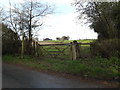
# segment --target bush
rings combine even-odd
[[[91,43],[90,49],[91,47],[91,52],[93,56],[100,56],[105,58],[109,58],[114,56],[119,57],[120,57],[120,49],[119,45],[120,39],[109,39],[105,40],[97,41],[93,43]]]
[[[16,33],[6,26],[7,25],[2,24],[2,52],[3,56],[5,54],[18,54],[19,53],[19,49],[21,44],[19,43],[21,43],[17,34],[18,33]]]

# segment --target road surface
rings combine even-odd
[[[44,73],[31,70],[26,69],[22,67],[14,66],[16,65],[3,64],[3,68],[2,66],[3,72],[2,79],[3,83],[2,84],[2,88],[102,88],[106,87],[97,83],[88,82],[81,80],[73,79],[69,79],[54,75],[55,76],[48,74]]]

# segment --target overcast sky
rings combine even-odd
[[[69,36],[71,40],[84,39],[96,39],[97,37],[97,33],[96,33],[92,30],[89,28],[87,24],[79,23],[78,25],[77,20],[76,18],[78,14],[76,13],[75,12],[75,7],[73,6],[71,6],[71,2],[72,4],[73,0],[42,0],[40,1],[44,1],[48,3],[56,5],[55,6],[55,11],[54,11],[55,13],[46,17],[44,20],[45,24],[43,28],[37,33],[39,38],[39,40],[43,40],[45,38],[56,39],[56,37]],[[9,6],[9,0],[3,0],[1,4],[6,5],[4,6]],[[23,0],[11,0],[12,4],[14,1],[14,3],[23,2]],[[85,21],[84,19],[83,21]]]

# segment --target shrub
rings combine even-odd
[[[2,52],[3,56],[5,54],[18,54],[19,52],[19,48],[21,44],[20,43],[19,37],[18,37],[17,33],[16,33],[6,26],[7,25],[2,24]]]
[[[119,45],[120,39],[109,39],[105,40],[97,41],[93,43],[91,43],[90,49],[91,47],[91,52],[93,56],[100,56],[105,58],[109,58],[113,56],[120,57],[120,49]]]

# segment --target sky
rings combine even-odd
[[[39,40],[44,40],[42,39],[49,38],[54,40],[57,38],[55,37],[69,36],[70,38],[70,40],[87,39],[97,39],[97,33],[96,33],[91,29],[89,28],[89,24],[80,23],[76,22],[78,21],[76,18],[78,14],[74,11],[76,11],[74,6],[71,6],[71,2],[72,4],[73,0],[42,0],[40,1],[44,1],[48,3],[49,4],[51,4],[55,5],[55,9],[53,14],[49,15],[48,16],[44,18],[44,24],[41,30],[39,30],[38,34],[37,32]],[[9,0],[3,0],[2,3],[3,6],[8,7],[9,5]],[[11,0],[11,3],[19,3],[23,2],[23,0]],[[85,22],[87,20],[80,20]]]

